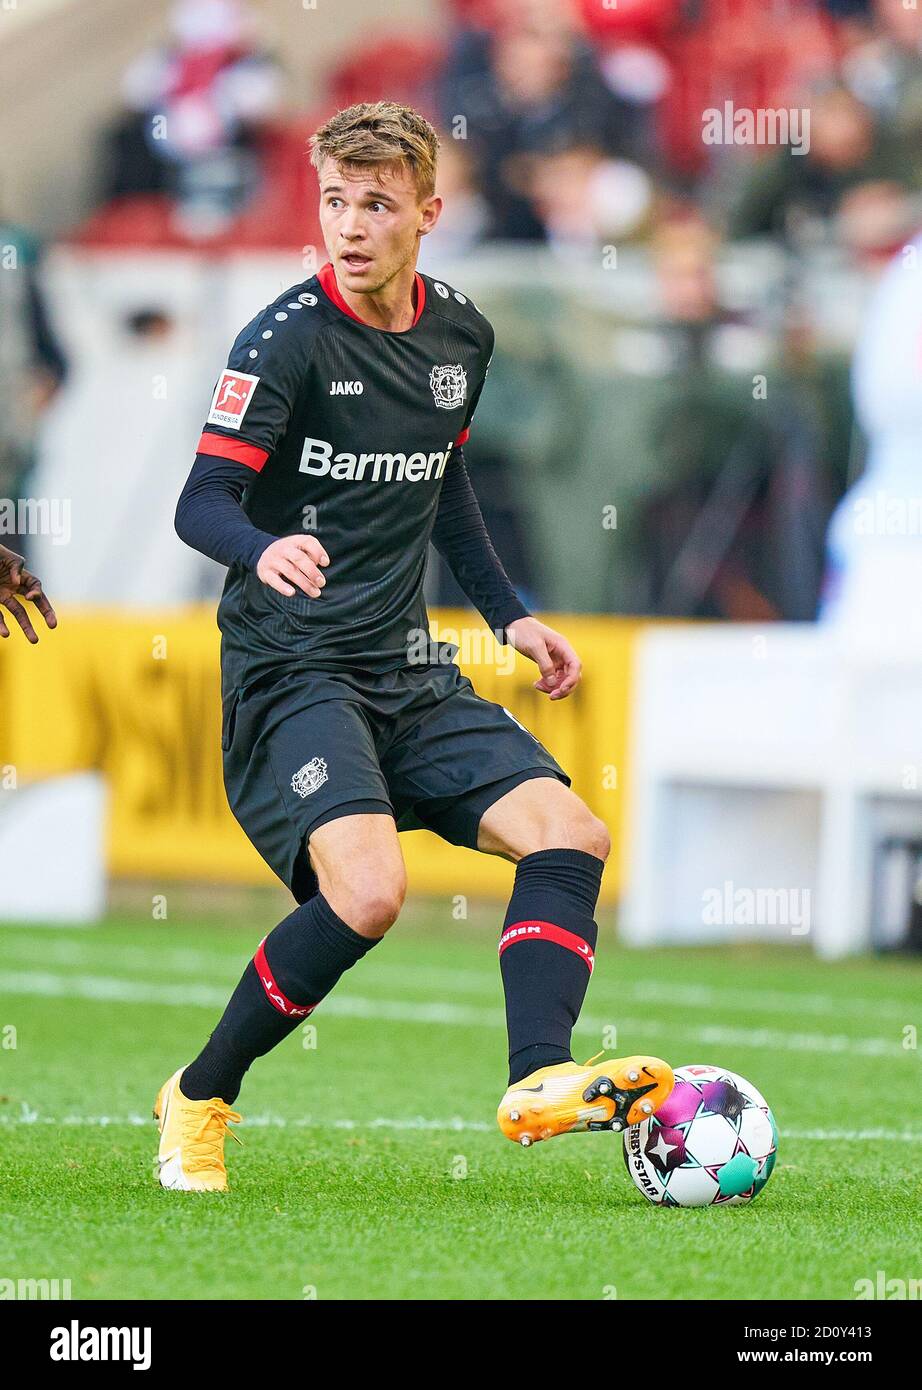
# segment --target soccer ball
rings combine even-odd
[[[691,1064],[677,1069],[674,1090],[653,1117],[630,1127],[624,1132],[624,1159],[633,1182],[650,1201],[658,1205],[687,1207],[740,1204],[753,1200],[767,1184],[776,1160],[778,1134],[772,1113],[760,1092],[746,1079],[721,1067]]]

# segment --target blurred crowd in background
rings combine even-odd
[[[60,231],[69,246],[103,248],[299,250],[322,246],[306,138],[332,110],[358,100],[394,99],[412,103],[437,124],[442,141],[439,189],[448,202],[420,263],[431,274],[464,262],[474,283],[486,256],[533,267],[540,307],[480,295],[498,330],[497,361],[470,446],[486,514],[511,573],[529,599],[544,606],[736,619],[812,619],[831,580],[824,543],[831,515],[863,468],[865,442],[856,426],[849,375],[860,306],[847,312],[922,227],[922,15],[911,0],[446,0],[440,31],[388,32],[378,15],[373,34],[330,68],[311,108],[291,109],[284,51],[265,46],[256,11],[243,0],[178,0],[161,47],[139,53],[123,76],[120,113],[99,133],[97,205],[90,217]],[[65,353],[56,348],[37,289],[20,298],[15,351],[47,397],[66,379]],[[640,286],[641,308],[569,302],[568,323],[543,321],[540,290],[607,269]],[[570,547],[589,557],[575,589],[546,560],[547,520],[569,504],[575,518]],[[596,545],[585,541],[586,515],[610,502],[617,512],[617,550],[600,520]],[[153,305],[129,327],[136,336],[169,335],[170,319]],[[6,430],[4,493],[25,457],[21,434]],[[512,435],[506,422],[517,412],[545,427]],[[449,576],[436,574],[432,597],[455,598]]]
[[[332,109],[358,100],[403,99],[424,112],[443,133],[443,185],[452,198],[439,235],[466,249],[492,239],[549,242],[570,252],[652,235],[663,221],[696,208],[722,237],[773,236],[795,248],[835,240],[859,259],[888,253],[913,228],[922,180],[922,27],[917,6],[900,0],[572,0],[446,0],[454,31],[446,40],[399,32],[361,45],[331,72],[312,112],[286,111],[284,59],[260,48],[255,12],[241,0],[179,0],[162,48],[141,54],[123,77],[123,115],[106,135],[100,178],[102,212],[85,234],[144,238],[233,236],[236,245],[248,229],[232,225],[249,208],[272,229],[272,243],[299,245],[305,241],[304,207],[278,202],[284,220],[266,215],[288,173],[305,180],[304,137]],[[810,134],[802,151],[740,143],[707,143],[702,136],[703,112],[726,101],[745,111],[810,108]]]

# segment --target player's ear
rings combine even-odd
[[[423,200],[420,206],[420,217],[419,234],[424,235],[431,231],[437,223],[443,207],[443,200],[437,195],[433,194]]]

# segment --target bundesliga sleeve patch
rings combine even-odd
[[[250,374],[225,370],[222,375],[215,390],[210,410],[207,419],[208,423],[239,430],[252,397],[260,378]]]

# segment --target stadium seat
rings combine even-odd
[[[260,182],[257,194],[238,216],[218,234],[206,240],[189,238],[176,222],[174,201],[166,194],[141,195],[114,200],[94,212],[63,239],[73,244],[101,248],[124,248],[236,250],[243,248],[272,250],[323,244],[317,216],[316,181],[309,162],[308,139],[323,115],[268,126],[260,139]]]
[[[372,43],[364,45],[333,70],[330,76],[331,104],[337,108],[364,101],[395,100],[414,105],[432,118],[436,110],[434,87],[437,75],[444,56],[444,47],[439,41],[405,34],[392,35]]]
[[[682,0],[618,0],[617,5],[606,4],[604,0],[579,0],[578,8],[588,33],[595,39],[606,41],[616,38],[620,40],[656,40],[677,26],[682,20]]]

